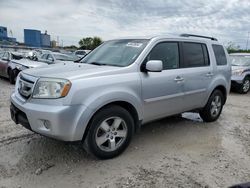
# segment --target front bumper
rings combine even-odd
[[[27,102],[23,102],[18,99],[14,92],[11,96],[11,105],[10,109],[11,113],[11,117],[16,124],[20,124],[28,129],[38,133],[42,135],[65,141],[77,141],[82,139],[89,117],[92,112],[84,105],[77,105],[67,106],[59,105],[36,104]]]
[[[242,76],[238,76],[232,75],[231,78],[232,83],[241,84],[242,84],[245,77],[244,75]]]

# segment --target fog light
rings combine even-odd
[[[44,120],[43,122],[44,126],[46,129],[50,129],[51,125],[49,121],[48,120]]]

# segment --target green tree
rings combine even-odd
[[[230,42],[226,45],[226,48],[228,52],[229,53],[236,52],[240,50],[240,46],[235,44],[236,43]]]
[[[98,46],[103,42],[101,38],[99,37],[85,37],[87,38],[83,38],[79,41],[79,45],[81,49],[85,49],[92,50]]]

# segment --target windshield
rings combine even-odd
[[[250,66],[250,56],[233,56],[232,55],[230,56],[231,64],[234,66]]]
[[[74,61],[78,59],[74,56],[70,56],[62,54],[54,54],[54,58],[55,56],[56,60],[67,61]]]
[[[124,67],[129,65],[133,63],[145,47],[147,44],[148,40],[142,39],[122,39],[120,40],[114,40],[106,42],[102,45],[89,54],[84,58],[81,61],[81,63],[85,63],[99,65],[104,65],[117,66]]]

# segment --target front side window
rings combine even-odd
[[[144,39],[122,39],[118,40],[114,40],[106,42],[99,47],[97,48],[81,60],[81,63],[93,64],[98,65],[103,65],[116,66],[123,67],[127,66],[131,64],[135,61],[142,51],[146,46],[148,42],[148,40]]]
[[[186,68],[195,67],[199,67],[206,66],[209,64],[207,48],[206,47],[204,44],[188,42],[184,42],[182,45],[183,49],[184,63],[184,67]]]
[[[227,64],[227,60],[225,52],[223,46],[219,45],[212,45],[216,60],[218,66],[219,65],[225,65]]]
[[[146,59],[146,61],[153,60],[161,60],[163,63],[163,68],[164,70],[171,69],[175,69],[179,67],[179,50],[178,43],[176,42],[163,42],[156,45],[149,54]]]

